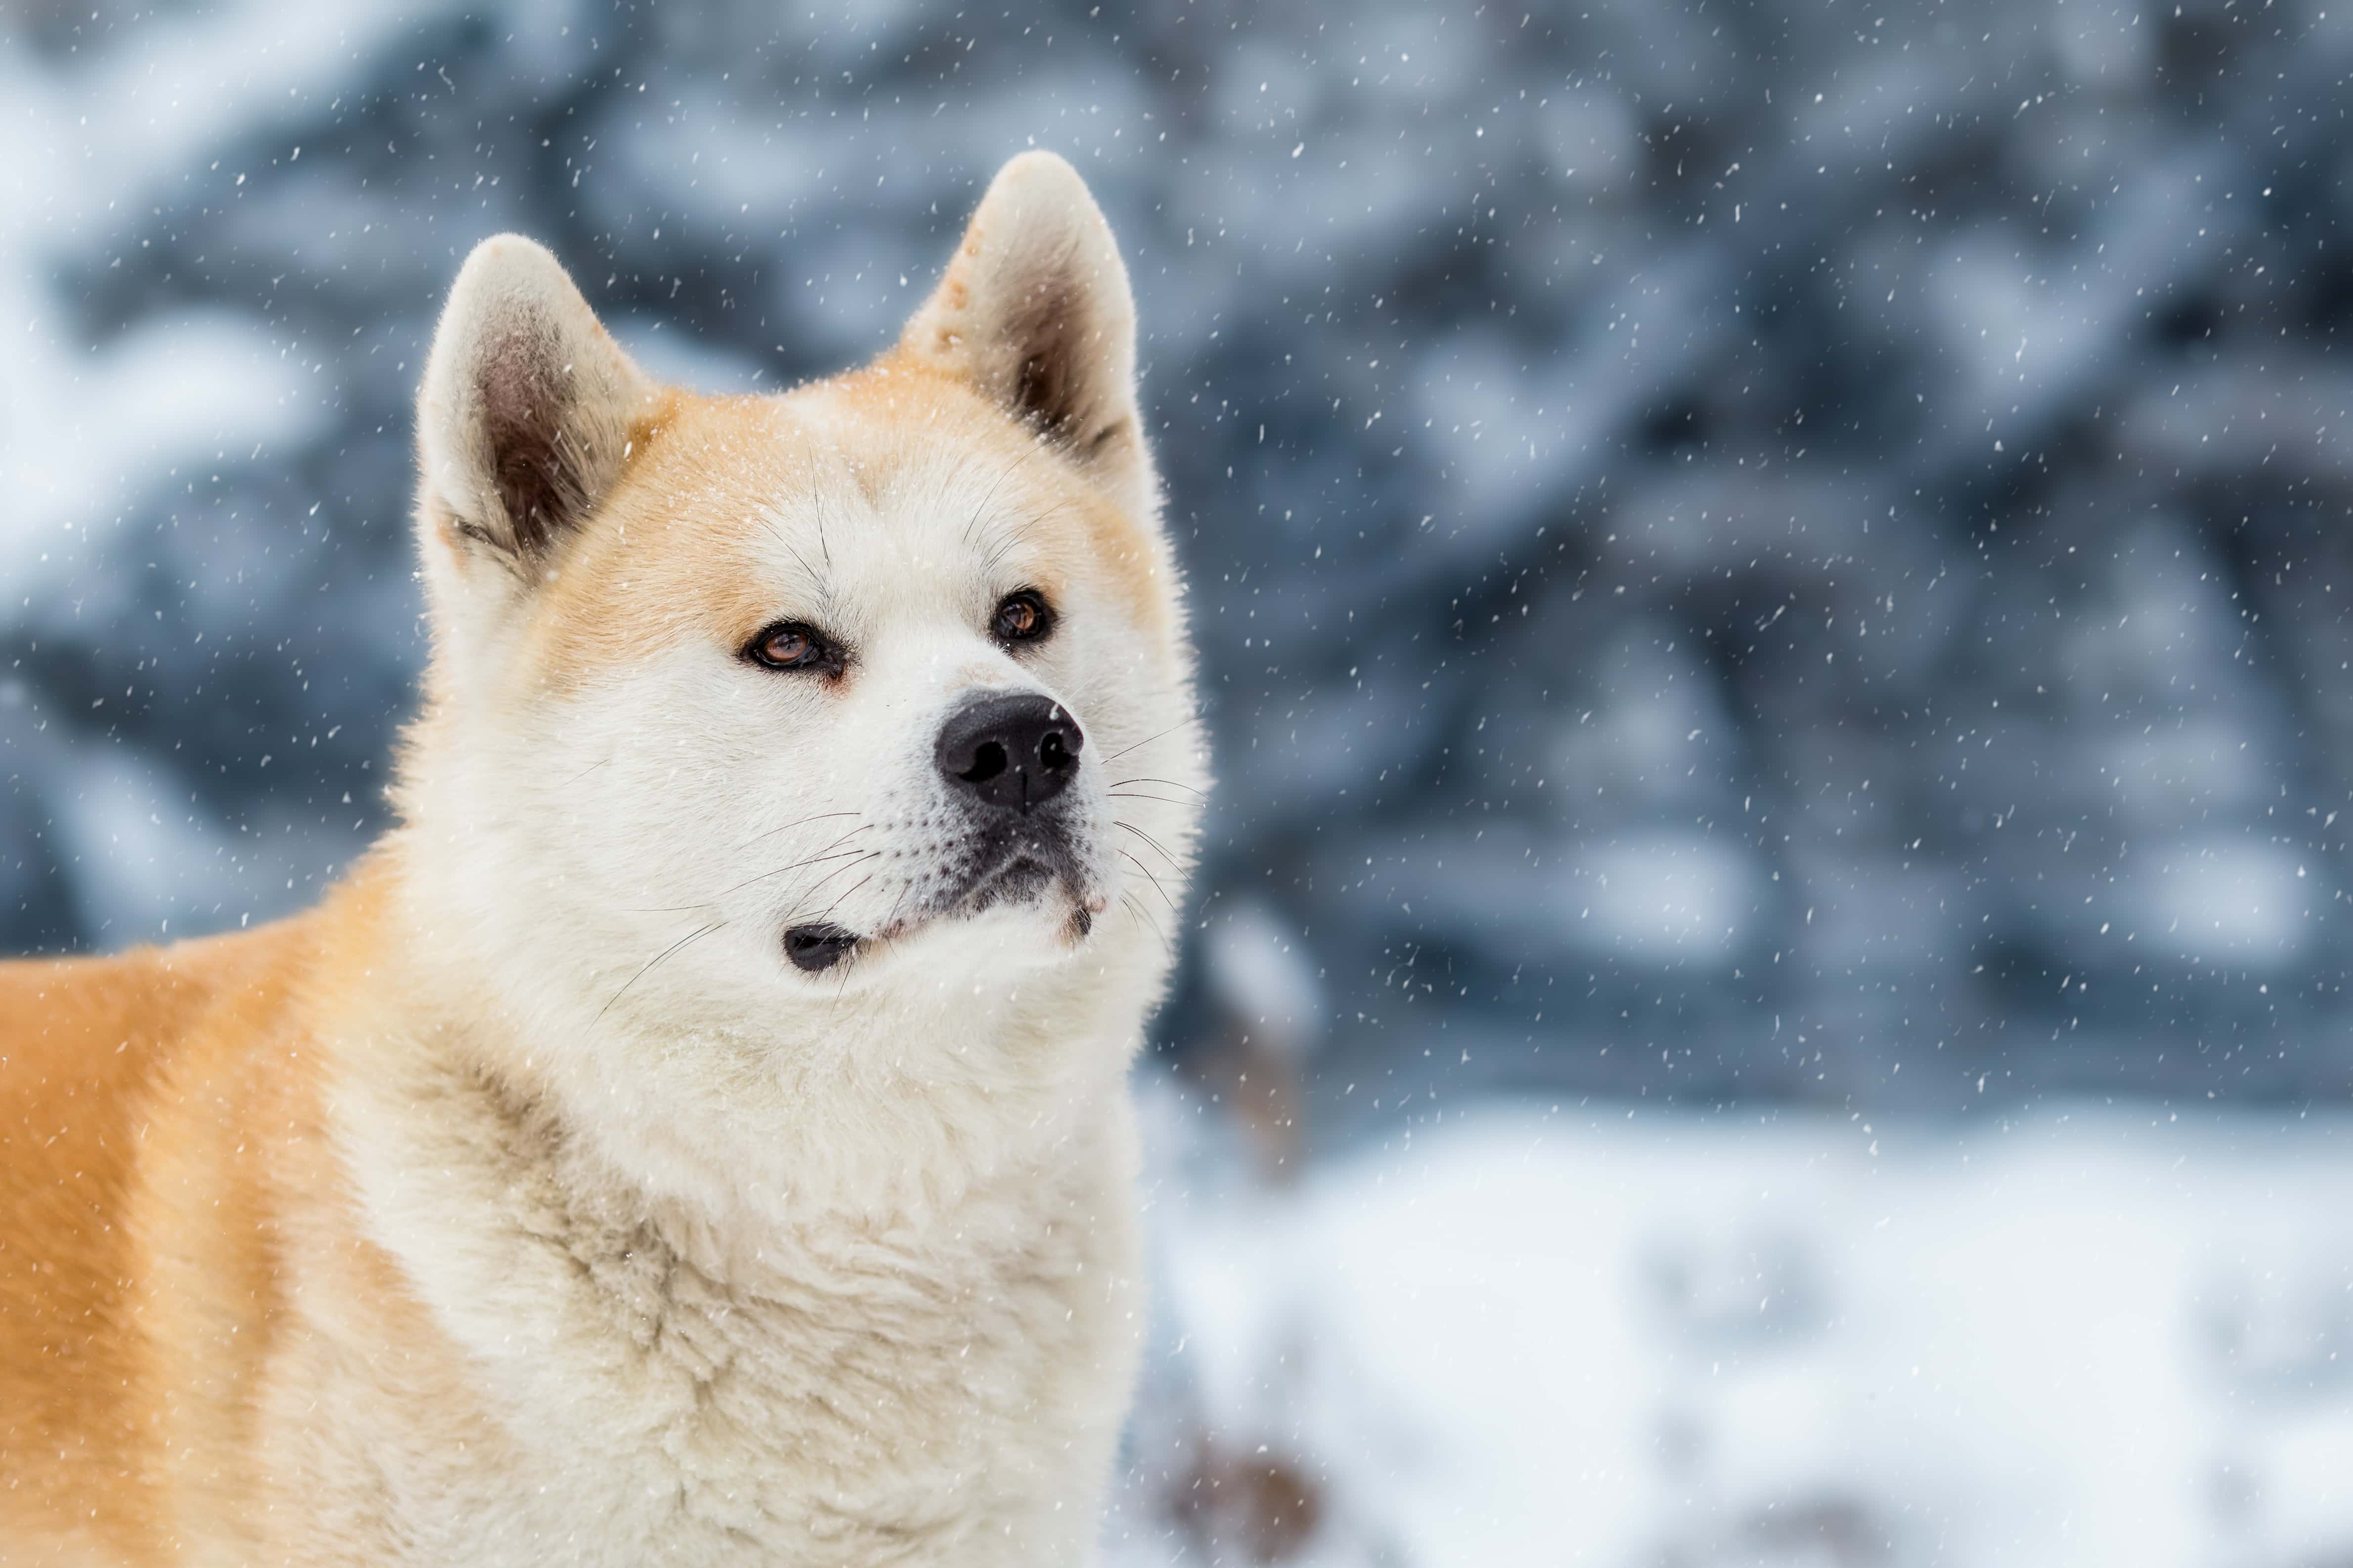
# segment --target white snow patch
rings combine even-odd
[[[1322,1482],[1326,1517],[1305,1560],[1473,1565],[1538,1563],[2242,1564],[2258,1568],[2346,1559],[2353,1551],[2353,1117],[2071,1108],[1936,1123],[1832,1113],[1661,1114],[1618,1106],[1565,1111],[1493,1105],[1334,1162],[1283,1193],[1163,1181],[1155,1208],[1169,1316],[1207,1431],[1247,1454],[1262,1443]],[[1187,1562],[1179,1533],[1125,1516],[1112,1521],[1114,1562]]]

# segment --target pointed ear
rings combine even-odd
[[[960,376],[1054,446],[1143,509],[1149,505],[1151,482],[1135,391],[1135,316],[1128,279],[1108,226],[1079,174],[1061,157],[1042,151],[1024,153],[1007,163],[988,188],[938,287],[902,332],[902,353]]]
[[[451,289],[425,371],[418,406],[421,525],[443,533],[458,554],[485,553],[524,577],[596,509],[626,466],[633,432],[652,412],[659,389],[621,353],[554,255],[533,241],[510,234],[485,240],[469,257]]]

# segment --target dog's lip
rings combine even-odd
[[[1067,870],[1055,858],[1039,852],[1038,847],[1025,843],[1005,846],[993,861],[959,889],[940,913],[960,912],[970,908],[987,891],[1026,868],[1042,875],[1048,882],[1069,879]]]
[[[865,939],[847,929],[826,921],[802,923],[786,930],[783,944],[789,962],[805,973],[818,973],[831,968],[851,954]]]
[[[1101,889],[1084,886],[1072,868],[1021,848],[1014,848],[960,889],[953,899],[941,905],[900,916],[871,934],[869,942],[878,944],[903,939],[940,921],[972,912],[977,900],[1000,879],[1026,864],[1045,872],[1049,885],[1059,884],[1069,893],[1075,912],[1083,912],[1089,922],[1109,908],[1109,894]]]

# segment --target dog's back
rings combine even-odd
[[[235,1157],[256,1086],[255,1068],[285,1004],[308,921],[109,958],[0,963],[0,1563],[71,1561],[76,1551],[124,1555],[153,1543],[168,1429],[184,1424],[187,1399],[235,1402],[237,1373],[261,1352],[273,1310],[268,1217],[259,1185]],[[155,1337],[202,1329],[216,1343],[216,1394],[162,1386]],[[201,1303],[154,1300],[155,1275],[177,1258],[206,1259]],[[202,1171],[199,1186],[170,1177]]]

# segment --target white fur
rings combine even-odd
[[[536,604],[565,561],[516,551],[498,522],[470,366],[520,321],[580,379],[574,419],[593,498],[619,470],[629,422],[653,397],[543,251],[492,240],[461,275],[426,383],[422,546],[437,629],[434,704],[405,770],[400,961],[377,977],[385,1007],[332,1046],[344,1065],[332,1114],[371,1240],[385,1249],[469,1374],[454,1379],[369,1345],[365,1328],[321,1321],[278,1389],[280,1471],[317,1514],[299,1545],[316,1561],[496,1563],[1069,1563],[1088,1559],[1140,1331],[1134,1140],[1124,1076],[1168,966],[1203,774],[1174,581],[1133,398],[1133,310],[1107,228],[1067,164],[1031,156],[1000,177],[958,262],[965,346],[1043,269],[1085,314],[1076,378],[1091,443],[916,441],[886,474],[855,468],[861,405],[828,383],[786,396],[748,425],[816,453],[805,483],[766,496],[748,572],[778,615],[820,616],[854,637],[861,662],[841,691],[751,668],[690,621],[576,686],[549,685]],[[1083,725],[1082,873],[1040,901],[903,924],[952,835],[932,745],[954,703],[982,690],[1044,690]],[[1134,516],[1169,622],[1147,628],[1098,574],[1077,573],[1054,640],[1018,659],[982,634],[996,594],[1049,570],[1030,512],[1074,473]],[[780,932],[819,915],[879,937],[837,972],[807,975],[782,960]],[[1002,402],[1006,378],[972,359],[949,366]]]

